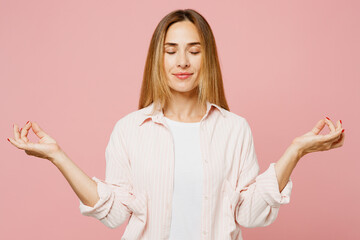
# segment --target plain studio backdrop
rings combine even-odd
[[[116,229],[109,229],[98,220],[80,215],[78,198],[58,169],[47,160],[28,156],[5,139],[13,136],[13,122],[22,127],[28,120],[35,121],[56,140],[74,162],[91,177],[105,178],[105,148],[116,120],[137,109],[146,55],[152,34],[161,18],[173,10],[189,8],[199,11],[208,21],[215,35],[224,81],[226,97],[231,111],[247,119],[252,129],[261,174],[273,162],[277,161],[294,138],[310,131],[321,118],[329,117],[334,123],[341,118],[346,135],[343,147],[323,152],[310,153],[301,159],[291,176],[294,184],[290,204],[282,206],[275,223],[263,228],[242,228],[244,240],[259,239],[360,239],[358,228],[360,211],[359,182],[359,129],[358,125],[360,96],[360,1],[313,1],[201,1],[67,1],[25,1],[9,0],[0,2],[0,129],[1,133],[0,150],[2,154],[0,165],[0,239],[119,239],[127,223]],[[38,137],[31,131],[29,139],[34,142]],[[329,130],[327,126],[320,134],[327,134]]]

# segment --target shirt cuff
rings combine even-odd
[[[100,198],[96,204],[92,207],[88,206],[84,204],[79,199],[80,206],[79,206],[81,214],[87,216],[92,216],[98,219],[101,219],[105,217],[108,213],[109,212],[105,210],[107,209],[111,209],[109,208],[112,207],[107,205],[112,204],[112,201],[108,201],[110,197],[114,197],[111,190],[109,186],[108,186],[96,177],[91,178],[96,182],[97,182],[97,191]]]
[[[280,207],[280,205],[287,204],[290,202],[290,197],[292,189],[292,181],[290,177],[289,180],[284,189],[280,192],[279,191],[279,186],[276,174],[275,167],[275,163],[271,163],[269,167],[265,172],[260,175],[259,174],[256,178],[257,186],[257,190],[263,198],[270,206],[275,207]]]

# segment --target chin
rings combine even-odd
[[[187,87],[181,86],[176,87],[170,86],[169,86],[172,91],[186,93],[184,92],[188,92],[195,91],[196,87],[196,86]]]

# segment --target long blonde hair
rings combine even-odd
[[[211,29],[208,23],[203,16],[193,9],[181,9],[170,12],[162,19],[157,26],[152,36],[147,56],[144,70],[138,109],[144,108],[154,102],[158,108],[163,108],[171,98],[171,91],[167,83],[167,78],[164,69],[163,59],[164,53],[164,42],[167,31],[172,24],[183,21],[189,21],[193,23],[197,29],[200,37],[200,42],[203,50],[202,59],[199,75],[199,84],[197,90],[198,98],[200,105],[205,105],[206,101],[213,103],[229,111],[230,111],[225,96],[221,72],[215,40]]]

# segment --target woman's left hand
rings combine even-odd
[[[300,155],[303,156],[308,153],[319,151],[323,151],[328,150],[335,148],[342,147],[344,140],[344,133],[341,122],[337,120],[337,124],[336,129],[331,120],[325,119],[320,119],[315,126],[311,131],[301,136],[297,137],[292,141],[293,145],[297,146],[300,152]],[[326,124],[330,127],[331,132],[326,135],[319,134]]]

